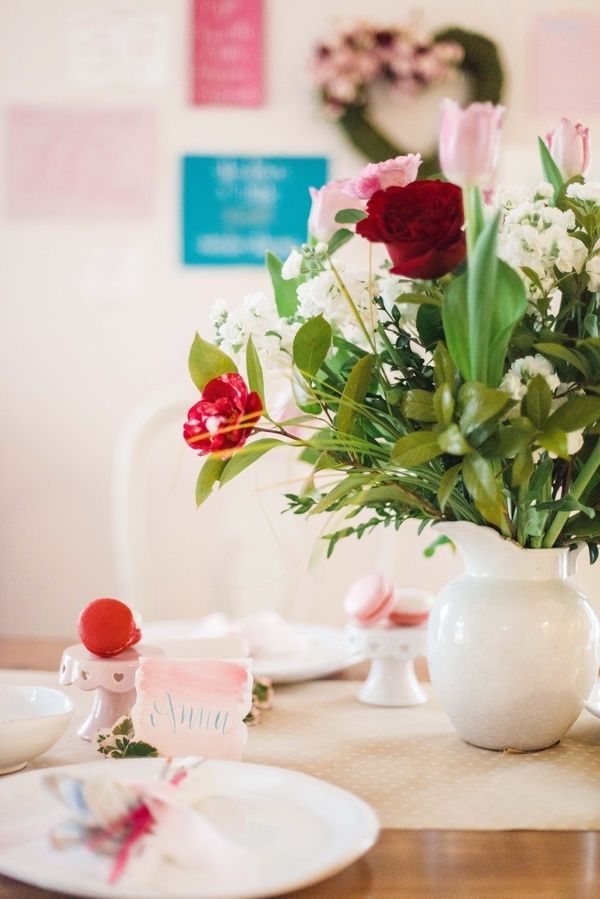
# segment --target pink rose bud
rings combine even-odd
[[[308,222],[309,231],[312,237],[319,241],[327,242],[339,228],[345,227],[335,221],[336,214],[344,209],[363,209],[365,204],[346,191],[346,181],[339,180],[330,182],[319,189],[309,188],[312,201],[312,205]]]
[[[555,128],[547,134],[545,140],[552,157],[564,178],[568,180],[577,175],[586,175],[590,165],[591,157],[591,144],[589,136],[589,129],[578,123],[573,123],[568,119],[563,117]]]
[[[496,168],[499,154],[500,130],[504,108],[490,103],[472,103],[463,110],[455,101],[445,100],[442,106],[442,119],[439,144],[439,154],[442,171],[449,181],[462,186],[472,185],[487,186],[491,182]]]
[[[421,160],[421,155],[417,153],[400,156],[380,163],[369,163],[354,178],[347,180],[345,188],[352,196],[367,200],[378,190],[384,190],[393,186],[403,187],[416,180]]]

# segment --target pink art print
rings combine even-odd
[[[192,102],[197,105],[212,104],[255,106],[263,103],[263,65],[262,0],[193,0],[192,47]]]
[[[146,741],[157,748],[160,753],[167,756],[185,756],[190,755],[229,760],[240,760],[247,737],[247,729],[243,720],[250,710],[252,701],[252,678],[247,659],[239,662],[207,659],[182,659],[142,657],[136,676],[137,699],[132,711],[132,718],[136,739]]]
[[[573,118],[600,113],[600,93],[598,86],[600,79],[600,16],[582,13],[543,15],[535,19],[533,32],[534,42],[532,60],[534,68],[532,83],[534,109],[540,115],[555,114]]]
[[[87,109],[32,106],[11,107],[6,114],[5,204],[7,216],[14,219],[114,220],[118,221],[139,220],[148,217],[152,212],[156,175],[157,122],[154,111],[147,108],[93,108]]]

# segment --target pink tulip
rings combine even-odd
[[[555,128],[547,134],[545,140],[551,155],[563,176],[567,180],[577,175],[586,175],[590,165],[591,157],[591,144],[589,136],[589,129],[578,123],[574,124],[568,119],[563,117]]]
[[[419,153],[400,156],[380,163],[369,163],[360,171],[358,175],[346,182],[346,189],[352,196],[367,200],[378,190],[384,190],[392,186],[398,186],[403,187],[415,181],[422,159]]]
[[[449,181],[462,186],[488,186],[492,179],[498,162],[500,138],[500,130],[504,108],[490,103],[472,103],[463,110],[455,101],[445,100],[442,107],[442,120],[440,132],[439,151],[441,167],[444,174]]]
[[[338,180],[327,183],[318,190],[312,187],[309,189],[312,200],[312,205],[308,222],[309,231],[312,237],[319,241],[327,242],[339,228],[344,226],[335,221],[336,214],[344,209],[364,209],[364,203],[348,193],[346,189],[346,181]]]

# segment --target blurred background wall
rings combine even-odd
[[[236,302],[244,293],[268,287],[265,275],[259,267],[205,268],[183,266],[180,261],[180,159],[187,153],[329,156],[331,176],[348,176],[364,163],[320,110],[306,69],[313,46],[335,27],[363,18],[384,24],[400,24],[416,12],[429,30],[455,25],[481,32],[498,43],[506,71],[503,177],[532,182],[538,169],[534,141],[563,115],[586,122],[600,136],[600,115],[580,93],[570,93],[569,105],[542,113],[536,106],[534,53],[542,15],[561,17],[568,47],[570,20],[597,11],[596,0],[506,0],[502,3],[432,0],[419,6],[394,0],[265,0],[265,104],[256,108],[192,106],[189,101],[190,12],[187,0],[0,0],[0,141],[4,170],[8,109],[17,106],[148,109],[157,131],[152,206],[138,221],[19,219],[9,214],[5,176],[0,210],[1,372],[2,409],[0,631],[7,635],[70,635],[81,606],[95,596],[119,594],[113,535],[112,483],[116,444],[128,421],[148,399],[160,394],[196,400],[186,370],[187,351],[195,330],[208,334],[207,313],[217,296]],[[461,566],[446,547],[429,561],[421,553],[432,537],[417,538],[410,524],[397,535],[377,531],[359,543],[348,540],[325,566],[313,549],[323,522],[314,527],[290,515],[279,517],[281,487],[265,489],[282,474],[266,467],[229,495],[213,498],[197,513],[192,502],[198,461],[180,442],[180,421],[175,416],[149,457],[137,466],[137,561],[143,570],[140,592],[132,598],[151,618],[198,614],[219,606],[236,613],[269,604],[297,617],[326,622],[341,622],[341,596],[352,579],[367,567],[385,566],[400,583],[435,589]],[[74,16],[89,12],[157,14],[162,22],[164,56],[156,83],[88,84],[74,73],[68,33]],[[439,91],[405,109],[395,104],[386,109],[386,127],[415,151],[435,140]],[[581,579],[600,611],[600,570],[583,567]],[[598,60],[581,60],[585,77]]]

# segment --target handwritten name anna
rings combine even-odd
[[[173,734],[183,730],[199,729],[209,732],[215,732],[225,735],[229,718],[229,711],[212,709],[203,706],[174,702],[171,692],[166,691],[162,700],[153,700],[153,710],[149,715],[151,726],[157,728],[164,721]]]

